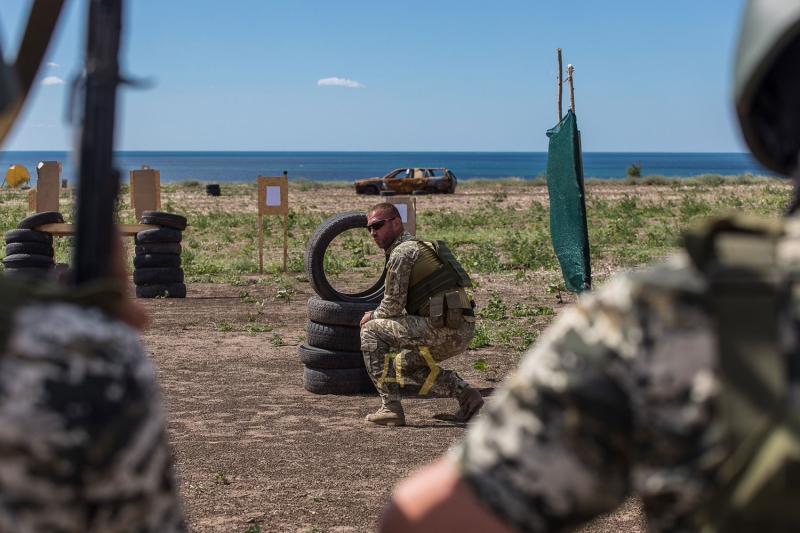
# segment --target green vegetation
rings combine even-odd
[[[417,232],[421,237],[445,240],[473,278],[473,289],[486,304],[476,309],[479,319],[470,349],[490,348],[473,361],[473,367],[490,380],[506,362],[495,358],[492,348],[506,348],[514,359],[539,337],[539,332],[554,319],[556,304],[569,301],[550,240],[550,222],[545,175],[533,179],[459,180],[464,192],[457,204],[441,203],[437,197],[418,201]],[[163,209],[186,216],[190,224],[184,233],[182,259],[187,283],[225,283],[236,287],[245,320],[224,319],[210,326],[219,332],[270,333],[265,339],[272,346],[286,346],[286,340],[274,330],[280,325],[263,323],[265,307],[309,293],[304,266],[306,242],[320,223],[334,213],[352,208],[328,201],[324,210],[315,204],[327,189],[341,196],[351,184],[293,180],[289,186],[295,196],[288,215],[288,273],[283,273],[283,222],[281,217],[263,216],[262,225],[265,251],[263,275],[258,275],[258,226],[255,210],[256,184],[224,184],[221,198],[207,199],[199,180],[163,184]],[[678,248],[683,231],[705,218],[734,210],[751,215],[779,217],[791,196],[791,184],[785,180],[750,175],[726,176],[711,174],[684,179],[654,175],[607,180],[586,179],[586,201],[594,283],[596,288],[620,268],[637,268],[660,259]],[[351,230],[334,239],[325,256],[325,266],[330,282],[367,287],[378,278],[385,257],[363,230]],[[0,231],[8,231],[27,215],[27,192],[0,188]],[[116,208],[117,221],[134,222],[127,187],[123,187]],[[493,290],[498,279],[507,284],[536,288],[536,293],[524,298]],[[55,239],[57,262],[68,262],[72,238]],[[62,199],[66,220],[75,220],[70,193]],[[195,321],[180,322],[182,330],[197,328]],[[199,483],[192,490],[211,490]],[[128,255],[133,253],[132,241],[128,241]],[[5,247],[0,247],[0,260],[5,256]],[[318,191],[313,195],[298,194],[305,191]]]
[[[641,172],[642,170],[641,160],[638,164],[632,163],[626,170],[627,176],[637,178],[642,176]]]

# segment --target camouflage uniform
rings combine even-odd
[[[705,281],[683,256],[678,256],[655,270],[616,279],[598,294],[586,296],[560,319],[527,354],[518,371],[497,394],[461,444],[450,452],[467,484],[490,509],[524,532],[558,531],[575,526],[620,504],[631,491],[641,495],[652,533],[667,531],[693,531],[693,515],[709,496],[714,472],[724,457],[718,424],[713,424],[718,410],[719,376],[716,367],[716,336],[704,293]]]
[[[389,256],[384,298],[378,308],[372,312],[372,319],[361,328],[361,345],[366,367],[384,403],[400,400],[400,388],[406,378],[423,386],[420,392],[424,394],[430,389],[438,393],[456,397],[468,384],[452,370],[445,370],[434,364],[459,354],[467,349],[474,335],[475,322],[463,320],[460,329],[439,328],[431,326],[429,318],[404,314],[407,298],[411,269],[420,253],[410,233],[404,231],[386,251]],[[402,350],[393,362],[391,354],[392,348]]]
[[[152,369],[143,352],[133,329],[97,310],[62,302],[35,302],[16,308],[5,347],[0,346],[0,531],[17,533],[62,532],[177,532],[185,530],[165,432],[165,416]]]

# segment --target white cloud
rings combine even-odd
[[[47,62],[46,65],[52,67],[59,67],[60,65],[54,62]]]
[[[332,77],[318,80],[318,86],[340,86],[354,88],[364,88],[365,86],[358,82],[353,80]]]
[[[49,76],[45,78],[41,81],[42,86],[43,85],[60,85],[66,83],[61,79],[55,76]]]

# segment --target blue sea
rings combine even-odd
[[[255,180],[258,175],[269,176],[282,175],[285,170],[291,180],[302,178],[315,181],[353,180],[383,175],[396,168],[407,167],[447,167],[460,179],[517,177],[533,178],[546,172],[547,152],[194,152],[122,151],[116,153],[116,164],[127,182],[127,171],[146,165],[159,170],[162,183],[195,179],[206,182],[245,182]],[[728,175],[752,174],[770,174],[747,153],[600,153],[586,152],[584,156],[584,177],[611,178],[624,177],[630,163],[641,163],[643,175],[658,174],[669,176],[686,177],[709,173]],[[40,161],[56,160],[63,163],[62,177],[74,184],[77,172],[73,155],[66,152],[0,151],[0,169],[15,165],[24,165],[31,174],[31,183],[35,183],[35,168]]]

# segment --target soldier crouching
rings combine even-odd
[[[405,425],[405,418],[400,399],[400,388],[407,378],[421,386],[420,395],[432,391],[459,399],[459,408],[455,416],[458,421],[467,421],[480,409],[484,402],[479,392],[470,386],[453,371],[443,369],[436,364],[464,352],[469,346],[475,331],[475,319],[471,303],[464,288],[471,286],[467,275],[443,243],[418,240],[405,231],[397,208],[391,203],[381,203],[371,208],[367,218],[367,227],[376,243],[388,256],[384,298],[376,310],[365,314],[361,322],[361,345],[366,367],[381,397],[382,405],[378,412],[366,416],[366,422],[390,426]],[[403,350],[395,356],[391,350]]]

